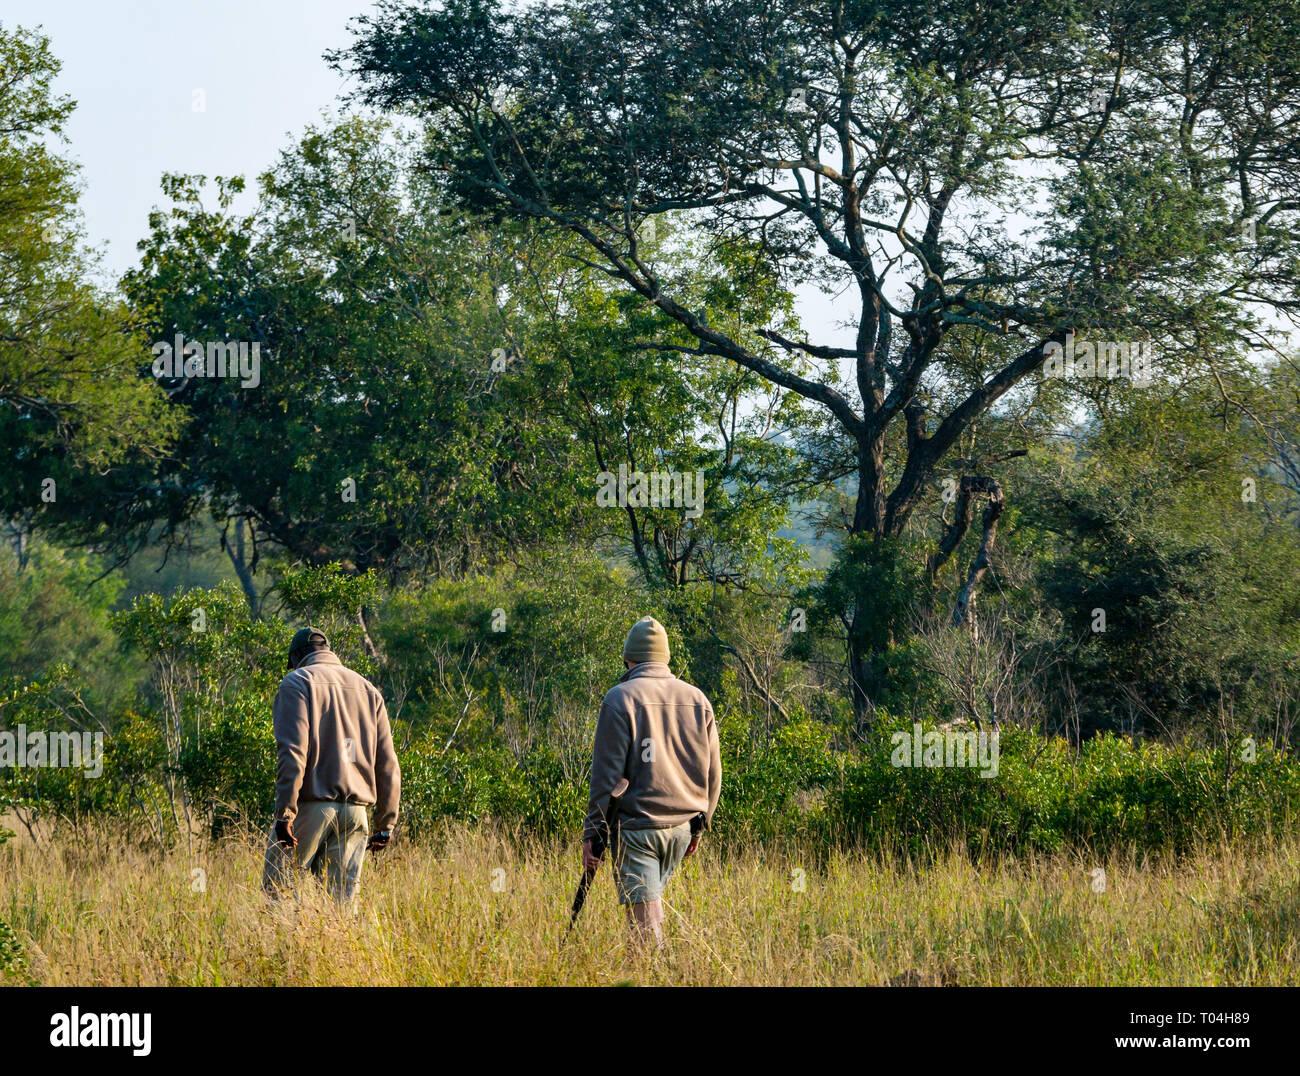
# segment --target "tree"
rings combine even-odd
[[[1117,11],[1094,0],[1051,0],[1028,7],[999,4],[919,5],[909,0],[578,0],[518,10],[484,0],[415,6],[391,1],[357,22],[355,44],[331,58],[362,81],[361,97],[374,106],[412,110],[430,121],[430,160],[464,204],[549,222],[584,240],[587,258],[687,330],[700,354],[720,356],[821,407],[834,450],[853,458],[858,481],[850,535],[886,545],[901,539],[939,468],[964,438],[1021,394],[1035,392],[1048,347],[1084,340],[1159,344],[1163,370],[1185,363],[1226,362],[1258,340],[1260,306],[1287,314],[1295,309],[1294,181],[1300,123],[1300,49],[1293,36],[1296,2],[1139,3]],[[682,298],[638,239],[645,219],[682,212],[717,242],[755,239],[780,281],[817,280],[852,297],[853,346],[788,338],[764,325],[750,326],[769,346],[753,346],[708,321]],[[867,725],[899,624],[875,625],[870,579],[860,577],[847,627],[848,662],[857,719]]]
[[[789,444],[807,416],[796,397],[786,397],[761,378],[714,356],[695,356],[680,364],[663,363],[660,356],[683,347],[683,332],[638,296],[612,285],[605,275],[573,263],[575,243],[549,238],[531,245],[544,250],[552,267],[536,275],[551,293],[534,315],[547,330],[535,350],[537,404],[584,444],[590,477],[582,484],[597,494],[596,533],[627,556],[647,586],[681,588],[699,584],[744,587],[768,571],[773,535],[786,521],[790,496],[805,492],[816,483]],[[690,294],[715,324],[745,325],[775,312],[792,319],[792,297],[776,287],[753,249],[724,249],[711,261],[660,222],[655,242]],[[672,476],[670,503],[660,503],[664,475]]]
[[[784,522],[786,491],[809,483],[796,469],[784,483],[772,482],[773,461],[791,453],[775,440],[800,424],[795,402],[772,395],[749,408],[767,382],[716,357],[702,356],[687,370],[657,362],[659,352],[679,346],[685,334],[597,272],[573,262],[574,239],[529,225],[473,219],[447,205],[391,124],[352,118],[306,134],[264,178],[258,209],[246,219],[229,210],[242,181],[217,179],[216,205],[204,205],[205,183],[197,177],[165,177],[172,209],[154,214],[141,265],[124,279],[141,335],[156,341],[256,341],[263,365],[256,385],[195,376],[164,378],[172,406],[186,417],[185,433],[173,457],[151,472],[122,478],[119,487],[153,487],[150,504],[174,534],[209,509],[253,609],[261,602],[254,576],[268,548],[317,565],[338,559],[354,570],[380,569],[391,579],[466,572],[552,544],[611,543],[626,550],[648,584],[678,587],[703,580],[735,585],[759,570],[771,535]],[[660,239],[711,317],[736,324],[790,310],[791,298],[763,275],[764,264],[739,245],[702,260],[664,225]],[[692,505],[624,504],[603,512],[598,494],[619,468],[690,475]],[[356,497],[344,500],[338,484],[352,478]]]
[[[118,302],[89,283],[95,260],[80,245],[75,164],[52,152],[75,105],[50,88],[60,66],[44,36],[24,29],[0,30],[0,451],[8,462],[0,479],[0,512],[22,568],[26,563],[30,537],[37,522],[55,524],[75,518],[90,474],[120,469],[130,460],[158,457],[175,431],[161,390],[136,378],[140,347],[126,330],[126,317]]]
[[[1045,710],[1084,735],[1107,728],[1131,732],[1203,733],[1229,720],[1246,723],[1239,731],[1283,743],[1297,707],[1295,656],[1300,639],[1300,550],[1285,515],[1285,473],[1272,466],[1275,448],[1272,432],[1244,419],[1232,401],[1250,401],[1251,413],[1270,413],[1269,372],[1259,371],[1252,377],[1201,376],[1179,386],[1164,386],[1085,431],[1070,451],[1043,455],[1022,499],[1024,516],[1015,544],[1035,559],[1037,610],[1019,609],[1019,618],[1050,610],[1060,629],[1046,640],[1072,689],[1065,698],[1049,698]]]
[[[173,407],[187,416],[185,436],[166,465],[139,479],[156,489],[173,528],[209,509],[219,524],[251,605],[258,601],[249,579],[267,550],[319,567],[336,560],[352,571],[378,570],[393,578],[468,571],[516,546],[526,547],[581,517],[572,476],[575,448],[567,434],[536,418],[531,379],[519,376],[527,326],[519,300],[525,271],[510,237],[449,212],[426,194],[420,172],[408,166],[408,145],[388,124],[349,119],[306,134],[263,179],[260,203],[250,218],[234,217],[229,205],[241,182],[217,179],[217,205],[205,206],[199,177],[166,177],[173,208],[155,213],[140,265],[123,282],[144,336],[153,341],[240,341],[258,346],[262,365],[255,384],[212,377],[164,377]]]

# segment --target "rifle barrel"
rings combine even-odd
[[[608,847],[611,829],[610,819],[616,819],[619,801],[628,788],[627,778],[621,778],[615,786],[602,821],[602,828],[595,833],[591,839],[592,853],[599,861]],[[571,931],[585,902],[589,890],[594,880],[597,868],[585,868],[573,900],[569,931]]]

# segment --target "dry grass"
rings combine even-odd
[[[1093,892],[1088,874],[1097,863],[1069,856],[1023,860],[978,868],[956,853],[919,868],[833,854],[821,869],[801,862],[797,852],[750,849],[719,858],[707,843],[668,888],[670,946],[652,960],[629,950],[605,867],[573,939],[561,944],[578,867],[575,849],[459,828],[426,845],[402,843],[367,863],[358,917],[342,915],[309,888],[303,901],[269,907],[258,888],[261,850],[253,840],[224,842],[194,856],[119,849],[88,839],[38,849],[15,840],[0,848],[0,915],[23,945],[26,971],[8,978],[52,985],[525,984],[684,984],[815,985],[905,982],[1007,985],[1295,984],[1300,947],[1300,840],[1209,848],[1178,862],[1143,863],[1130,857],[1105,862],[1106,892]],[[195,892],[195,869],[206,871],[206,892]]]

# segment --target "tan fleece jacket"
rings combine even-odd
[[[300,801],[342,801],[374,806],[372,831],[390,830],[396,820],[400,795],[400,772],[385,703],[379,690],[362,676],[344,666],[332,651],[312,652],[282,680],[274,702],[273,721],[277,747],[276,819],[293,819]]]
[[[597,723],[591,775],[589,808],[582,837],[589,840],[596,832],[618,778],[627,777],[630,784],[619,805],[620,824],[627,829],[648,829],[678,826],[702,811],[710,823],[720,795],[721,767],[718,738],[712,706],[699,689],[676,678],[664,662],[644,662],[632,667],[604,697]]]

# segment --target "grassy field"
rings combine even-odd
[[[576,849],[461,828],[425,845],[401,843],[367,862],[358,916],[341,915],[308,886],[302,900],[269,907],[258,888],[262,848],[251,838],[166,857],[85,839],[39,849],[15,839],[0,848],[0,943],[9,984],[84,985],[511,984],[996,985],[1295,985],[1300,961],[1300,839],[1210,847],[1177,862],[1147,862],[1127,856],[1100,863],[1069,855],[977,867],[955,853],[918,867],[834,854],[820,867],[802,863],[797,850],[738,849],[721,858],[707,843],[674,880],[667,893],[669,946],[653,958],[628,950],[606,865],[573,938],[561,944],[578,867]],[[1098,866],[1105,871],[1105,892],[1094,891]]]

